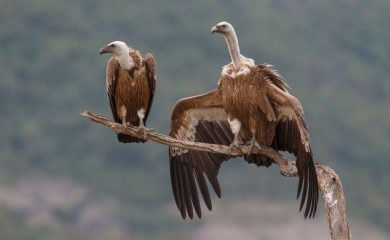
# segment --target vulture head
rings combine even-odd
[[[120,41],[115,41],[108,44],[100,49],[100,54],[110,53],[116,56],[119,56],[123,54],[128,54],[129,50],[128,46],[124,42]]]
[[[129,47],[124,42],[120,41],[114,41],[101,48],[99,53],[101,54],[110,53],[114,55],[118,60],[120,65],[123,69],[128,70],[132,69],[134,67],[134,63],[133,59],[129,56]]]
[[[234,29],[232,25],[230,23],[226,22],[220,22],[211,28],[211,33],[213,34],[215,32],[219,33],[223,35],[230,35],[234,33]]]

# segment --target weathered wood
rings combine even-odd
[[[333,169],[327,166],[318,164],[316,167],[317,176],[319,184],[320,189],[321,193],[322,191],[325,208],[327,215],[328,223],[332,240],[337,240],[352,239],[347,217],[345,200],[343,188],[340,180],[338,176]]]
[[[341,182],[334,170],[327,166],[316,163],[316,169],[320,190],[322,193],[324,201],[324,205],[327,215],[331,238],[333,240],[352,240],[352,236],[350,230],[347,217],[344,194]],[[91,112],[84,111],[81,115],[95,122],[111,128],[117,133],[125,133],[135,137],[144,138],[144,135],[150,141],[175,147],[193,150],[224,154],[228,154],[228,147],[223,145],[212,144],[196,142],[188,142],[179,140],[153,131],[149,131],[145,133],[141,131],[136,127],[130,126],[125,127],[121,124],[116,123],[106,118]],[[282,175],[288,177],[298,177],[295,162],[284,157],[272,148],[265,146],[261,146],[259,150],[256,146],[251,153],[260,153],[269,157],[279,166]],[[243,146],[241,147],[232,147],[230,155],[234,157],[242,156],[248,153],[250,146]]]

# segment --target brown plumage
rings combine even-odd
[[[152,104],[155,91],[156,81],[156,64],[153,54],[147,53],[143,59],[139,51],[134,50],[130,48],[123,42],[116,41],[107,45],[100,50],[100,54],[107,53],[112,53],[115,55],[108,60],[106,71],[106,87],[110,105],[114,121],[125,125],[129,124],[133,126],[137,126],[146,131],[145,124]],[[123,143],[136,142],[145,142],[145,140],[124,134],[118,134],[118,140]]]
[[[230,146],[248,142],[253,146],[257,144],[271,146],[277,150],[286,151],[295,154],[299,177],[298,192],[298,198],[302,191],[300,210],[306,201],[305,217],[313,217],[316,211],[318,198],[318,184],[302,107],[298,99],[288,93],[285,81],[269,64],[255,65],[253,61],[239,54],[238,42],[233,27],[229,24],[224,22],[213,27],[212,31],[232,36],[231,38],[226,37],[233,63],[224,66],[217,89],[205,94],[180,100],[175,106],[172,115],[170,136],[189,141],[212,143]],[[201,218],[201,209],[196,186],[197,184],[208,209],[212,210],[212,204],[205,179],[205,175],[219,198],[221,196],[221,192],[217,177],[221,163],[229,159],[228,155],[210,153],[174,148],[169,149],[172,188],[176,203],[184,219],[188,215],[192,219],[195,213]],[[273,162],[270,158],[257,154],[249,154],[243,158],[250,163],[268,166]]]

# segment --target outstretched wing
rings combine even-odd
[[[117,85],[119,70],[120,65],[118,61],[115,57],[111,57],[108,61],[107,63],[106,70],[106,89],[109,101],[110,106],[114,121],[120,123],[121,121],[117,113],[116,106],[115,97]]]
[[[155,90],[157,78],[157,69],[156,62],[154,57],[151,53],[147,53],[144,60],[145,62],[146,69],[148,82],[149,90],[150,93],[148,106],[145,115],[144,122],[146,122],[146,121],[152,105],[155,93]]]
[[[223,154],[216,154],[170,147],[169,151],[170,163],[170,169],[172,188],[175,200],[183,218],[185,219],[187,214],[192,219],[194,215],[193,209],[200,219],[202,215],[197,188],[197,184],[205,203],[209,210],[213,209],[209,192],[205,178],[205,175],[219,198],[222,195],[217,177],[220,166],[222,162],[228,159],[228,156]],[[170,136],[181,140],[228,145],[232,142],[233,138],[229,125],[227,121],[227,116],[222,107],[222,100],[217,89],[206,94],[183,99],[177,102],[172,115]]]
[[[288,104],[281,106],[280,104],[276,107],[278,123],[273,143],[273,147],[277,150],[288,151],[296,156],[296,165],[298,170],[299,180],[297,198],[302,194],[300,206],[300,210],[302,209],[307,197],[306,207],[304,216],[314,217],[316,212],[319,192],[318,191],[318,184],[316,172],[310,145],[308,130],[304,118],[302,107],[299,101],[293,96],[294,101],[289,101]]]

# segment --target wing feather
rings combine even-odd
[[[144,61],[145,61],[145,63],[147,75],[149,90],[150,93],[148,106],[146,111],[144,121],[146,122],[148,116],[154,99],[156,85],[157,77],[157,67],[156,62],[154,56],[150,53],[146,53]]]
[[[306,202],[306,207],[304,216],[314,217],[316,211],[318,199],[318,182],[314,163],[309,140],[308,130],[304,120],[303,108],[298,99],[288,93],[287,89],[288,87],[282,76],[268,64],[258,65],[258,72],[261,77],[266,80],[268,93],[267,95],[271,101],[277,115],[277,126],[275,135],[272,146],[277,150],[288,151],[296,156],[296,164],[298,171],[299,180],[298,184],[297,199],[301,195],[300,211]]]
[[[206,205],[209,210],[212,210],[212,206],[211,199],[206,181],[205,182],[204,174],[198,169],[194,169],[194,170],[196,181],[201,192],[202,198],[203,198]],[[201,217],[201,211],[200,214],[197,215],[200,217]]]
[[[186,208],[190,219],[193,219],[193,207],[194,209],[191,199],[192,199],[191,189],[190,182],[189,178],[192,178],[192,176],[187,175],[187,169],[188,169],[186,165],[183,165],[181,170],[183,186],[184,186],[184,194],[186,201],[185,200],[186,206]]]
[[[191,200],[197,215],[200,215],[201,217],[201,210],[200,203],[197,190],[195,181],[194,177],[192,177],[194,174],[194,170],[189,168],[186,168],[186,173],[188,177],[189,183],[191,190]]]
[[[183,174],[183,165],[178,165],[177,168],[178,166],[177,172],[178,176],[179,194],[180,194],[181,206],[180,210],[183,218],[186,218],[186,207],[185,205],[187,201],[186,202],[186,197],[184,187],[185,189],[184,185]]]
[[[171,170],[171,174],[172,188],[177,206],[183,218],[188,215],[192,220],[194,209],[197,216],[201,218],[202,214],[198,193],[198,188],[208,209],[212,210],[212,204],[207,184],[205,178],[206,177],[214,190],[218,197],[221,197],[221,189],[217,177],[222,162],[228,159],[228,156],[223,154],[214,154],[205,152],[188,150],[171,147],[169,151]],[[216,90],[207,94],[181,100],[176,105],[173,112],[170,136],[183,140],[228,145],[232,142],[233,136],[227,121],[227,116],[220,104],[221,100]]]
[[[106,89],[113,118],[115,122],[121,122],[121,120],[118,116],[116,108],[115,97],[117,85],[118,76],[119,72],[119,64],[118,60],[114,57],[112,57],[108,60],[106,68]]]
[[[303,110],[296,111],[294,107],[287,105],[282,106],[277,106],[278,118],[278,123],[273,143],[273,147],[277,150],[287,151],[295,155],[297,159],[296,164],[298,171],[299,181],[298,185],[297,198],[301,195],[300,209],[301,211],[306,201],[306,207],[304,216],[314,217],[316,211],[319,193],[318,190],[318,182],[314,163],[310,145],[308,131],[304,119]],[[298,109],[303,109],[298,100],[293,103],[295,104],[299,104]]]

